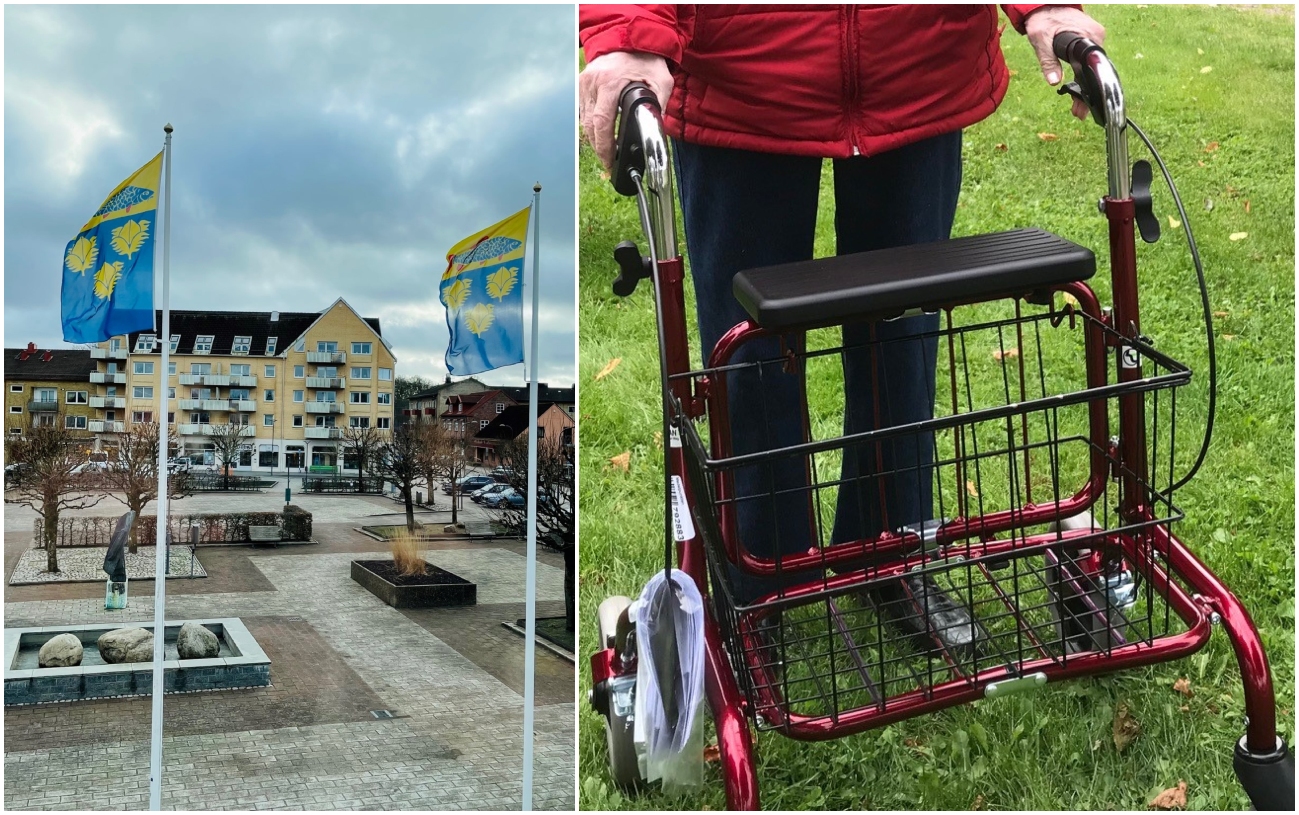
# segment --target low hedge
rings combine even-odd
[[[312,514],[295,505],[287,505],[282,512],[216,513],[177,515],[171,516],[170,528],[173,546],[185,545],[188,541],[190,525],[197,523],[200,529],[200,543],[249,542],[248,526],[278,526],[283,540],[302,541],[310,540],[312,535]],[[56,546],[62,548],[108,546],[118,519],[114,517],[74,517],[59,519]],[[136,520],[139,545],[152,545],[156,540],[156,516],[145,515]],[[37,519],[34,523],[34,539],[38,547],[43,547],[43,520]]]

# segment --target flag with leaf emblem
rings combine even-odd
[[[523,294],[522,277],[527,229],[530,209],[525,209],[458,243],[447,252],[448,265],[440,284],[440,300],[444,304],[450,337],[445,360],[449,374],[463,376],[523,362]]]
[[[154,328],[153,263],[158,194],[163,156],[162,152],[115,188],[97,211],[68,244],[63,255],[61,311],[64,340],[70,342],[98,342],[120,334]]]

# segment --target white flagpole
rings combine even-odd
[[[162,281],[162,330],[160,415],[156,417],[160,436],[157,465],[158,477],[155,577],[151,747],[150,758],[150,810],[157,811],[161,809],[162,744],[165,636],[165,584],[168,517],[168,399],[170,334],[169,285],[171,144],[173,128],[169,122],[165,127],[164,164],[164,201]]]
[[[523,737],[523,786],[522,811],[532,811],[536,609],[537,505],[538,368],[539,284],[539,206],[541,186],[539,182],[534,185],[534,197],[532,217],[533,235],[532,313],[531,318],[529,401],[527,536],[525,657]]]

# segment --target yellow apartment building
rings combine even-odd
[[[347,426],[392,429],[395,358],[375,318],[363,318],[341,297],[322,312],[221,312],[172,310],[170,320],[170,364],[165,379],[170,401],[168,421],[177,428],[181,454],[215,464],[211,436],[216,425],[242,425],[247,440],[240,453],[237,470],[341,473],[346,465],[342,431]],[[113,437],[135,422],[152,422],[159,410],[164,373],[161,369],[161,339],[155,332],[144,331],[111,338],[89,352],[97,367],[88,376],[94,415],[89,428],[106,448],[113,446]]]
[[[90,352],[82,349],[38,349],[32,342],[25,348],[8,348],[4,350],[5,410],[5,438],[19,437],[33,424],[52,424],[59,420],[77,436],[86,438],[88,452],[95,440],[89,429],[93,414],[90,404],[89,374],[96,368]]]

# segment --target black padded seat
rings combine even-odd
[[[1095,258],[1092,251],[1043,230],[1029,228],[765,267],[737,273],[733,281],[733,294],[755,322],[771,331],[811,329],[871,318],[888,318],[916,309],[932,310],[946,304],[1018,297],[1065,283],[1086,280],[1095,273]]]

